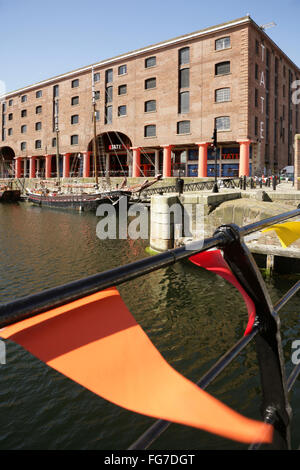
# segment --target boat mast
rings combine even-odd
[[[96,109],[95,90],[94,69],[94,67],[92,67],[92,97],[93,117],[93,134],[94,132],[93,141],[93,145],[94,165],[94,171],[95,183],[98,184],[97,165],[97,155],[96,134]]]
[[[57,177],[57,181],[59,185],[60,183],[60,178],[59,159],[59,136],[58,117],[58,99],[56,96],[55,101],[55,113],[54,115],[55,119],[55,123],[56,141],[56,159]]]

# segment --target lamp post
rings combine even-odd
[[[218,193],[219,192],[218,188],[217,179],[217,130],[218,129],[214,128],[213,137],[212,135],[213,143],[213,149],[215,160],[215,181],[214,183],[212,192],[214,193]]]

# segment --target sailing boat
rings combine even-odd
[[[0,181],[0,202],[15,202],[20,200],[21,196],[21,191],[18,189],[13,189],[13,185],[12,181],[11,181],[3,180],[5,181]],[[8,176],[12,177],[11,170],[6,163],[3,156],[2,151],[0,154],[1,158],[0,160],[1,166],[0,173],[4,174],[6,171]]]
[[[104,189],[104,185],[99,185],[97,170],[97,149],[96,118],[97,114],[96,105],[94,75],[94,69],[92,66],[92,97],[93,119],[93,135],[94,176],[95,180],[91,192],[85,191],[87,184],[67,185],[68,190],[64,192],[64,187],[60,184],[59,165],[59,138],[58,115],[58,97],[55,98],[55,119],[56,141],[56,157],[57,177],[56,186],[51,191],[47,188],[45,183],[41,184],[39,188],[32,190],[26,189],[28,201],[37,205],[81,210],[96,210],[99,204],[104,203],[118,204],[123,197],[130,198],[132,194],[141,192],[146,187],[153,185],[160,179],[162,175],[158,175],[153,181],[144,181],[143,183],[131,187],[127,185],[127,177],[119,187],[112,189],[110,183],[109,174],[103,170],[103,174],[106,173],[106,178],[105,185],[110,189]],[[75,192],[72,192],[71,186],[75,188]]]

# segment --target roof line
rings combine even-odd
[[[58,81],[79,74],[83,73],[89,70],[95,69],[123,60],[165,47],[209,34],[216,31],[220,31],[249,22],[260,32],[277,48],[278,48],[290,63],[299,70],[299,68],[281,49],[249,15],[244,17],[201,30],[157,43],[153,45],[149,46],[126,53],[86,66],[74,70],[66,73],[55,76],[10,92],[0,96],[2,100],[20,93]]]
[[[127,53],[86,66],[79,68],[67,73],[58,75],[42,81],[10,92],[0,96],[0,99],[3,98],[12,96],[46,84],[76,75],[95,68],[109,64],[112,64],[123,59],[129,58],[152,51],[159,48],[165,47],[204,35],[220,30],[225,29],[251,21],[249,16],[242,18],[208,28],[184,35],[149,46]]]

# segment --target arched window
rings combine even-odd
[[[223,102],[230,101],[230,88],[223,88],[215,90],[215,102]]]
[[[216,64],[215,67],[215,75],[222,75],[230,73],[230,61],[224,61],[226,62],[221,62]]]
[[[153,77],[151,78],[150,78],[146,80],[145,81],[145,89],[151,89],[156,87],[156,79],[157,78]]]
[[[215,120],[215,128],[219,131],[230,130],[230,117],[228,116],[220,116],[222,117],[217,117]]]
[[[179,107],[178,112],[181,113],[188,113],[189,111],[189,92],[183,92],[179,94]]]
[[[147,112],[152,112],[156,111],[156,100],[150,100],[145,102],[144,111]]]
[[[177,123],[177,134],[185,134],[190,133],[190,121],[186,120],[187,121],[181,121]]]
[[[156,125],[148,125],[144,127],[144,137],[155,137],[156,135]]]
[[[78,143],[78,135],[72,135],[71,138],[71,145],[77,145]]]
[[[220,50],[230,48],[231,45],[230,40],[230,36],[222,38],[216,40],[215,43],[215,50]]]
[[[179,65],[188,64],[190,61],[190,51],[189,47],[186,47],[179,50]]]

